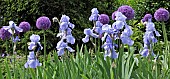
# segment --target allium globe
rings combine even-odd
[[[51,24],[51,22],[49,18],[45,16],[41,16],[43,17],[39,17],[36,22],[36,26],[39,30],[40,29],[46,30],[50,28]]]
[[[0,31],[0,37],[2,40],[9,39],[10,39],[11,33],[6,30],[3,28],[1,28]]]
[[[129,20],[130,20],[134,18],[134,13],[135,15],[133,8],[127,5],[124,5],[118,8],[119,13],[120,12],[126,16],[128,21]]]
[[[156,11],[154,14],[154,18],[158,21],[167,21],[168,20],[170,16],[169,17],[169,13],[166,9],[162,8],[160,8],[157,10]]]
[[[98,18],[99,21],[103,24],[108,24],[110,20],[108,15],[104,14],[101,14]]]
[[[23,29],[23,32],[26,32],[30,30],[30,24],[27,22],[21,22],[19,25],[19,27]]]
[[[152,19],[152,15],[150,14],[146,14],[142,20],[144,22],[150,20],[148,19]]]

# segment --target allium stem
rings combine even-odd
[[[27,40],[25,40],[25,57],[27,63]],[[24,67],[24,77],[26,77],[26,69]]]
[[[44,64],[46,60],[46,44],[45,33],[45,29],[44,32]],[[44,65],[45,67],[45,64]]]
[[[168,61],[167,56],[169,59],[168,52],[169,48],[167,36],[165,23],[164,22],[160,23],[162,24],[163,36],[165,44],[165,55],[164,53],[165,57],[165,62],[168,63]]]
[[[165,44],[166,50],[168,49],[168,42],[167,35],[166,31],[165,24],[163,21],[162,24],[163,36]]]
[[[8,55],[9,51],[8,44],[8,40],[6,38],[6,52]]]

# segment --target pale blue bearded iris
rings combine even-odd
[[[60,20],[60,24],[59,33],[58,32],[57,37],[60,37],[61,39],[57,44],[56,49],[57,47],[58,52],[58,56],[60,56],[64,54],[64,49],[66,48],[69,52],[73,52],[76,50],[74,50],[66,44],[69,44],[67,43],[74,44],[75,43],[75,39],[72,35],[72,33],[71,33],[75,26],[75,25],[69,22],[70,18],[68,16],[64,15],[63,14]],[[66,40],[65,42],[63,41]]]
[[[101,37],[103,32],[102,29],[103,24],[99,21],[96,21],[96,27],[94,27],[94,31],[99,34],[100,38]]]
[[[115,20],[117,21],[112,24],[112,28],[118,32],[115,32],[115,36],[116,34],[117,38],[120,38],[123,44],[127,44],[130,45],[130,46],[134,44],[134,43],[133,39],[132,41],[130,37],[133,33],[133,32],[130,27],[130,26],[127,25],[126,22],[127,17],[120,12],[117,11],[115,14],[115,18],[116,16]],[[120,36],[121,37],[117,36],[121,33],[119,32],[124,28],[125,26],[125,28]]]
[[[16,33],[16,31],[21,32],[24,30],[17,26],[16,25],[13,21],[9,21],[9,26],[3,26],[4,29],[7,30],[12,34]]]
[[[59,31],[60,31],[57,35],[58,38],[59,36],[62,40],[66,39],[67,42],[73,44],[75,43],[75,38],[73,37],[71,31],[72,33],[72,29],[74,29],[75,25],[69,22],[70,18],[68,16],[64,15],[63,14],[60,20],[60,26]]]
[[[85,38],[82,39],[83,42],[86,43],[89,41],[90,37],[98,38],[99,36],[97,34],[93,33],[93,29],[92,31],[89,27],[88,29],[84,29],[84,34],[86,35]]]
[[[99,10],[98,12],[97,8],[94,8],[90,11],[92,12],[90,17],[89,18],[90,21],[97,21],[98,20],[98,16]]]
[[[30,51],[32,52],[29,52],[28,59],[26,63],[24,65],[25,68],[29,68],[27,67],[32,68],[36,68],[37,66],[41,66],[43,64],[39,63],[39,62],[37,58],[35,56],[34,51]]]
[[[58,51],[56,52],[58,52],[58,56],[62,56],[64,53],[64,49],[66,49],[70,52],[74,52],[76,50],[73,50],[70,46],[66,45],[68,44],[62,41],[64,40],[62,40],[58,42],[56,47]]]
[[[121,39],[123,44],[129,44],[127,45],[132,46],[134,43],[133,39],[132,41],[130,37],[133,33],[133,32],[130,27],[131,26],[126,25],[126,26],[120,37],[120,39]]]
[[[106,37],[106,41],[102,46],[102,48],[106,49],[105,50],[104,59],[108,56],[114,59],[118,58],[118,54],[116,53],[115,48],[114,50],[115,44],[113,42],[111,37],[109,36],[111,35],[107,35]]]
[[[38,50],[42,50],[43,48],[41,45],[39,41],[40,41],[40,36],[38,35],[32,34],[30,37],[31,42],[29,44],[28,49],[30,50],[34,50],[35,46],[36,47],[39,47]],[[37,45],[38,45],[39,46],[37,46]]]
[[[143,42],[144,42],[144,50],[140,53],[142,56],[147,57],[151,51],[152,55],[154,55],[154,53],[153,53],[152,45],[151,45],[152,43],[156,43],[157,42],[157,39],[155,38],[154,33],[156,34],[156,36],[161,36],[158,31],[156,31],[156,29],[155,29],[155,24],[151,21],[151,19],[148,19],[148,22],[146,23],[146,31],[143,38]],[[150,49],[149,49],[150,46]],[[150,51],[149,51],[150,50]]]

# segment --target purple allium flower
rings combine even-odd
[[[41,66],[43,64],[39,63],[39,62],[37,58],[35,56],[34,51],[30,51],[32,52],[29,52],[28,59],[26,63],[24,65],[25,68],[29,68],[27,67],[32,68],[36,68],[37,66]]]
[[[29,23],[27,22],[21,22],[19,25],[19,27],[23,29],[23,32],[26,32],[30,30],[30,28],[31,28]]]
[[[36,22],[36,25],[38,29],[42,29],[46,30],[50,28],[51,24],[51,22],[49,18],[45,16],[41,16],[43,17],[39,17]]]
[[[156,11],[154,14],[154,18],[158,21],[167,21],[168,20],[170,16],[169,17],[169,13],[166,9],[162,8],[160,8],[157,10]]]
[[[108,15],[104,14],[101,14],[98,18],[99,21],[103,24],[108,24],[110,20]]]
[[[117,11],[114,11],[112,14],[112,20],[115,20],[116,16],[115,15]]]
[[[90,11],[92,12],[90,17],[89,18],[90,21],[97,21],[98,20],[98,16],[99,10],[98,12],[97,8],[94,8]]]
[[[7,30],[12,34],[16,33],[16,31],[21,32],[23,32],[23,29],[19,28],[21,27],[16,26],[16,25],[13,21],[9,21],[9,26],[3,26],[4,29]],[[15,30],[12,30],[13,29]]]
[[[32,34],[30,37],[31,42],[29,44],[28,49],[30,50],[34,50],[35,47],[38,47],[38,51],[43,49],[43,48],[40,43],[39,40],[40,40],[40,36],[38,35]]]
[[[126,16],[128,21],[129,20],[130,20],[134,18],[134,10],[132,9],[133,8],[127,5],[124,5],[118,8],[119,13],[120,12]]]
[[[142,22],[149,21],[147,20],[152,19],[152,15],[150,14],[146,14],[142,20]]]
[[[9,39],[10,39],[11,33],[6,30],[3,28],[1,28],[0,31],[0,37],[2,40]]]

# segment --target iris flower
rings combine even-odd
[[[16,25],[13,21],[9,21],[9,26],[3,26],[4,29],[7,30],[12,34],[14,34],[16,31],[21,32],[24,30],[17,26]]]
[[[40,36],[38,35],[32,34],[30,37],[31,42],[29,44],[28,49],[30,50],[34,50],[35,47],[38,47],[38,50],[42,50],[43,48],[40,43],[39,40],[40,42]]]
[[[109,36],[111,35],[107,35],[106,40],[106,41],[102,46],[103,49],[104,47],[105,51],[104,59],[108,56],[114,59],[118,58],[118,54],[116,52],[114,48],[116,45],[117,44],[114,44],[111,37]]]
[[[152,52],[153,48],[152,50],[152,45],[150,44],[158,42],[157,41],[157,40],[154,35],[154,32],[156,36],[161,36],[157,30],[155,28],[155,24],[150,20],[152,19],[148,19],[148,22],[146,22],[146,31],[143,38],[144,45],[144,49],[140,54],[145,57],[147,57],[149,54],[149,52],[153,53],[151,54],[154,55],[153,50]],[[148,48],[149,46],[150,48],[151,49]],[[150,50],[150,51],[149,51],[149,50]]]
[[[25,68],[29,68],[27,67],[32,68],[36,68],[37,66],[41,66],[43,64],[39,63],[39,62],[37,58],[35,56],[34,51],[30,51],[32,52],[29,52],[28,59],[26,63],[24,65]]]
[[[70,46],[69,48],[68,43],[73,44],[75,43],[75,39],[72,35],[72,33],[71,33],[75,26],[75,25],[70,22],[69,23],[70,18],[68,16],[64,15],[63,14],[60,20],[60,24],[59,33],[58,32],[57,37],[60,37],[61,39],[57,44],[56,49],[57,47],[58,52],[58,56],[60,56],[64,54],[64,49],[66,48],[69,52],[73,52],[76,50],[73,50]],[[67,41],[64,41],[65,40]]]
[[[58,42],[56,47],[58,51],[58,56],[62,56],[64,54],[64,50],[65,48],[70,52],[74,52],[76,50],[73,50],[70,46],[66,45],[68,44],[62,41],[64,40],[62,40]]]
[[[98,20],[98,16],[99,10],[98,12],[97,8],[94,8],[90,11],[92,12],[90,17],[89,18],[90,21],[97,21]]]
[[[99,36],[97,34],[93,33],[93,30],[89,28],[88,29],[84,29],[84,34],[86,35],[85,38],[82,39],[83,42],[86,43],[88,42],[90,37],[93,36],[91,37],[98,38]]]

